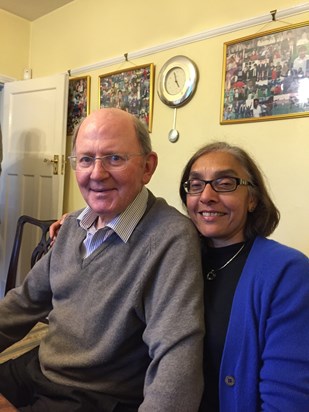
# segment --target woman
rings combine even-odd
[[[274,231],[279,221],[279,214],[268,193],[261,173],[256,164],[244,150],[223,142],[218,142],[203,147],[193,155],[186,165],[181,180],[180,195],[191,219],[201,234],[202,253],[205,281],[205,315],[206,329],[204,363],[205,379],[205,389],[200,411],[241,411],[260,411],[301,412],[309,409],[309,259],[298,251],[265,238]]]
[[[309,409],[309,266],[308,258],[299,252],[266,238],[274,231],[279,222],[279,214],[267,191],[262,175],[256,164],[244,150],[219,141],[203,147],[193,155],[186,165],[181,180],[180,195],[191,219],[201,234],[202,253],[205,278],[205,314],[206,330],[204,363],[205,389],[200,411],[243,412],[273,411],[284,412],[303,412]],[[52,226],[52,236],[60,222]]]

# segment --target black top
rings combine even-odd
[[[225,341],[233,299],[237,284],[254,240],[245,242],[245,245],[238,255],[224,268],[218,270],[236,254],[244,244],[244,242],[220,248],[213,248],[206,245],[206,241],[202,240],[202,252],[204,279],[205,283],[204,289],[205,307],[205,320],[206,332],[204,348],[204,366],[205,388],[203,397],[200,408],[200,412],[219,412],[219,377],[221,360]],[[216,277],[212,280],[207,280],[206,275],[211,269],[215,269]]]

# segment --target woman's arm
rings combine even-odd
[[[66,218],[68,214],[69,213],[66,213],[58,220],[51,225],[49,229],[49,235],[52,240],[52,245],[56,239],[58,234],[61,227],[61,226]]]

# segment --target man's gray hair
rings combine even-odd
[[[143,154],[147,155],[148,154],[152,151],[152,146],[150,137],[147,126],[141,121],[136,117],[134,116],[133,120],[137,138],[141,147]]]

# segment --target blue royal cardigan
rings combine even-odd
[[[300,252],[272,240],[258,237],[254,242],[245,265],[235,293],[221,364],[219,388],[221,412],[271,411],[286,412],[302,412],[309,411],[309,259]]]

